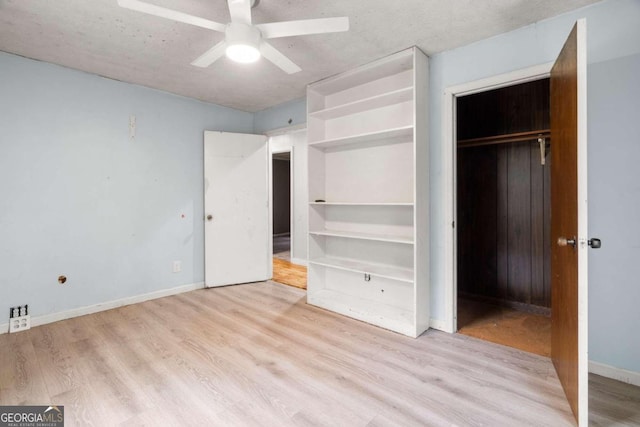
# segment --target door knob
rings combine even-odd
[[[591,238],[588,242],[588,244],[591,248],[596,249],[601,248],[601,240],[597,238]]]
[[[570,239],[565,238],[563,237],[559,237],[557,241],[558,246],[564,247],[565,246],[571,246],[575,248],[576,244],[576,240],[575,237]]]
[[[209,215],[206,216],[207,221],[212,221],[213,217],[210,213]]]

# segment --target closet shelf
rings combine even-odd
[[[310,235],[334,237],[349,238],[354,239],[369,240],[385,242],[406,244],[413,245],[413,236],[405,236],[369,233],[346,231],[322,230],[324,231],[309,231]]]
[[[376,206],[402,207],[413,207],[415,203],[411,202],[333,202],[311,202],[308,204],[315,206]]]
[[[403,141],[412,142],[414,125],[410,125],[401,127],[349,136],[336,138],[327,139],[315,142],[309,142],[309,146],[321,148],[327,148],[352,144],[384,141],[390,143],[405,142]]]
[[[414,272],[412,269],[404,268],[382,264],[369,263],[365,262],[342,258],[330,257],[322,257],[314,259],[310,259],[308,263],[316,265],[364,274],[369,274],[372,276],[390,279],[408,283],[414,283]]]
[[[391,105],[413,100],[413,87],[411,86],[397,90],[345,104],[309,113],[309,117],[322,119],[324,120],[336,118]]]
[[[531,140],[537,139],[539,137],[549,139],[551,135],[549,129],[543,129],[541,130],[537,130],[525,132],[507,134],[491,136],[487,137],[458,140],[457,144],[458,148],[464,148],[498,144]]]

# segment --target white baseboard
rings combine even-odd
[[[637,386],[640,386],[640,372],[629,371],[624,369],[618,368],[597,362],[593,361],[589,361],[589,372],[605,377],[619,381]]]
[[[127,297],[120,299],[60,312],[43,315],[31,318],[31,327],[42,325],[81,316],[142,302],[164,297],[187,292],[198,289],[204,288],[204,282],[184,285],[172,288],[160,290],[149,293]],[[8,333],[9,327],[9,323],[4,323],[0,325],[0,334]]]
[[[308,266],[308,263],[306,259],[295,258],[291,258],[291,263],[294,264],[304,266]]]

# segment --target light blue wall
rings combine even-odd
[[[640,54],[591,65],[589,69],[588,107],[591,120],[588,128],[589,146],[588,150],[589,166],[589,235],[602,238],[603,247],[597,251],[592,251],[589,258],[590,304],[590,359],[634,371],[640,371],[640,308],[640,223],[639,218],[640,200]]]
[[[5,317],[10,306],[29,303],[32,315],[38,316],[203,281],[203,130],[252,132],[253,115],[0,52],[0,179],[2,191],[0,203],[0,313]],[[136,140],[129,139],[129,117],[137,115]],[[172,260],[182,260],[183,272],[172,274]],[[58,284],[57,279],[62,273],[69,278],[65,285]]]
[[[254,133],[263,133],[275,129],[306,123],[306,98],[300,98],[254,113]]]
[[[640,132],[640,70],[638,65],[640,50],[640,0],[608,0],[507,33],[460,48],[431,56],[430,65],[430,157],[431,215],[432,317],[443,320],[445,311],[444,286],[444,237],[450,226],[443,216],[442,208],[445,190],[442,177],[442,96],[446,87],[553,61],[576,20],[587,17],[588,43],[589,194],[590,234],[603,238],[603,249],[590,252],[590,360],[640,373],[640,340],[637,336],[640,320],[638,278],[640,274],[640,224],[634,215],[640,208],[639,136]],[[267,119],[304,114],[306,104],[299,100],[280,111],[278,106],[264,111],[260,126],[261,130],[280,127],[280,122],[269,123]],[[298,107],[298,113],[291,112],[291,107]]]

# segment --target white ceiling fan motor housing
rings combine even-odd
[[[261,32],[256,28],[247,24],[237,23],[231,23],[226,26],[225,33],[227,46],[226,51],[226,56],[237,62],[248,63],[257,61],[260,57],[260,52]]]

